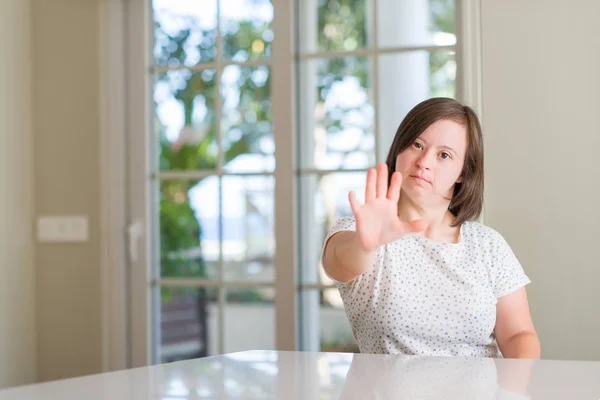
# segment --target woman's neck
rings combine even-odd
[[[406,197],[401,197],[398,206],[398,215],[401,220],[407,222],[419,219],[423,220],[426,224],[426,229],[419,234],[429,239],[447,242],[454,242],[458,241],[458,237],[459,227],[453,227],[451,226],[455,219],[454,215],[448,210],[449,203],[432,206],[424,206],[416,204]]]

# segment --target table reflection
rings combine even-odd
[[[267,399],[274,398],[297,399],[383,399],[387,398],[452,399],[530,399],[528,386],[532,365],[530,361],[520,361],[512,363],[508,360],[498,364],[494,359],[477,358],[419,357],[337,353],[269,352],[256,351],[239,353],[193,361],[163,366],[164,379],[163,398],[222,398]]]
[[[283,399],[287,400],[304,399],[448,399],[452,400],[477,399],[521,400],[526,399],[599,399],[600,395],[600,362],[491,359],[479,358],[418,357],[340,353],[280,352],[274,351],[249,351],[134,369],[21,387],[0,390],[0,400],[58,399],[62,400],[81,399],[90,400],[173,399]]]

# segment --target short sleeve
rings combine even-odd
[[[495,240],[494,247],[495,251],[492,257],[493,261],[492,278],[494,295],[497,298],[510,294],[520,288],[525,286],[531,282],[514,253],[506,241],[499,233],[495,232],[494,239]]]
[[[320,263],[322,268],[326,275],[336,283],[340,283],[330,276],[326,269],[323,266],[323,261],[325,253],[325,250],[327,243],[332,236],[337,233],[343,231],[356,231],[356,225],[354,217],[341,217],[337,219],[329,230],[324,241],[321,253]]]
[[[356,231],[356,225],[354,217],[340,217],[335,220],[326,237],[325,242],[326,243],[328,239],[336,233],[342,231]]]

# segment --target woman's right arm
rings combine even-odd
[[[332,278],[340,282],[350,282],[362,274],[369,271],[375,260],[375,255],[378,248],[402,237],[407,233],[422,231],[425,227],[423,221],[401,222],[398,216],[398,204],[402,182],[402,177],[399,172],[394,172],[388,188],[388,171],[386,163],[380,163],[376,169],[368,169],[365,193],[365,204],[361,205],[357,202],[354,192],[349,192],[349,200],[354,216],[356,224],[356,230],[338,232],[331,236],[325,246],[322,263],[325,270]]]
[[[331,236],[325,245],[323,260],[323,267],[330,277],[340,282],[351,282],[364,273],[369,271],[375,260],[376,250],[364,250],[361,245],[356,231],[341,231]]]

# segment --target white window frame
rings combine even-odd
[[[124,369],[130,366],[128,338],[128,307],[126,281],[125,235],[126,212],[124,174],[126,170],[124,141],[125,135],[125,101],[124,24],[125,9],[122,1],[101,1],[99,5],[99,70],[100,138],[99,142],[100,162],[100,245],[101,286],[102,368],[104,372]]]
[[[149,136],[150,104],[148,75],[139,71],[149,71],[149,3],[145,0],[105,0],[100,3],[100,111],[101,209],[102,325],[103,367],[105,371],[148,365],[152,360],[151,326],[152,322],[149,265],[151,257],[149,237],[146,233],[146,221],[150,220],[150,191],[148,175]],[[275,172],[275,235],[277,242],[275,257],[275,345],[278,350],[298,350],[298,319],[297,304],[300,287],[297,283],[297,253],[298,239],[296,177],[298,171],[295,158],[296,149],[295,26],[296,0],[274,0],[274,38],[271,64],[272,68],[272,84],[273,126],[277,160],[290,160],[278,163]],[[457,99],[473,107],[481,117],[481,0],[457,0],[456,10],[458,43],[456,47],[457,73]],[[138,255],[136,259],[127,256],[132,251]],[[313,285],[318,290],[329,286]],[[330,54],[318,54],[326,58]]]

